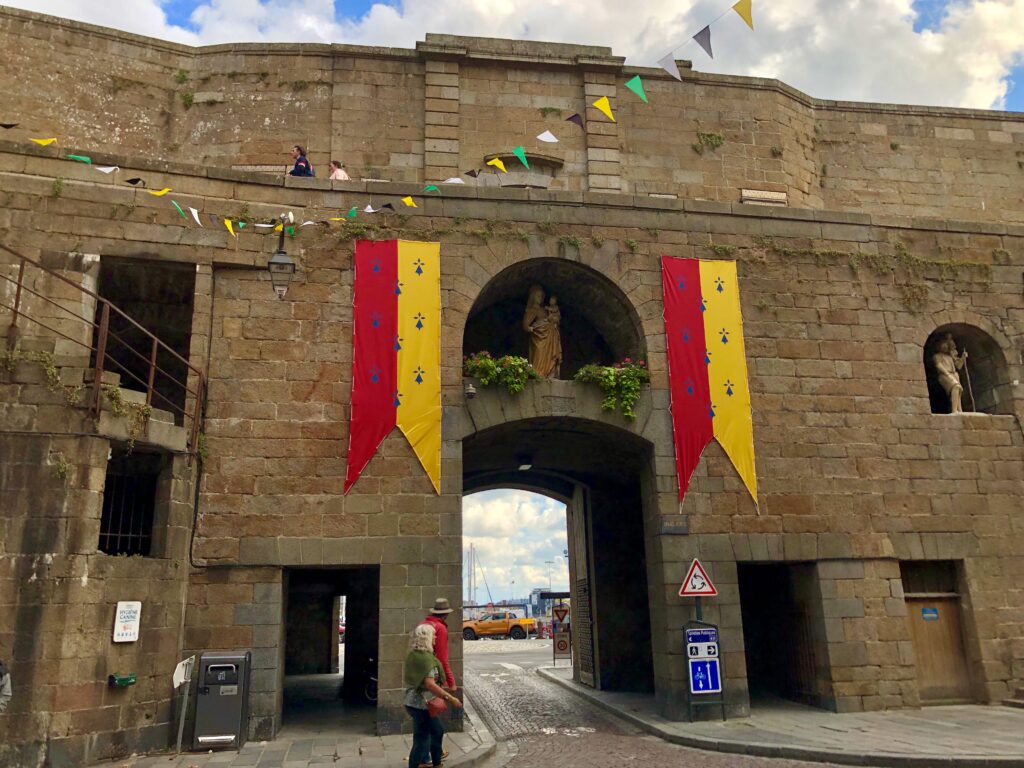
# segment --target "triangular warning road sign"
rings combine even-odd
[[[556,620],[559,622],[564,622],[569,613],[569,609],[563,606],[553,607],[553,612]]]
[[[695,558],[692,562],[683,583],[679,593],[680,597],[694,597],[717,596],[718,592],[701,563]]]

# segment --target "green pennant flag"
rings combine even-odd
[[[425,186],[423,191],[424,193],[433,192],[438,192],[440,195],[440,190],[438,186],[431,184],[426,186]]]
[[[639,75],[637,75],[624,83],[624,85],[637,95],[644,103],[648,103],[648,98],[645,93],[641,79]]]
[[[239,229],[244,229],[246,225],[246,221],[239,220],[238,225]]]
[[[92,161],[91,157],[82,155],[68,154],[65,159],[86,163],[91,165]]]
[[[285,232],[289,235],[294,236],[296,232],[296,228],[294,226],[290,226],[285,229]]]
[[[356,218],[357,214],[357,207],[353,205],[345,216],[350,219]]]
[[[526,154],[523,146],[520,146],[512,150],[512,152],[520,161],[528,170],[529,168],[529,164],[527,160]]]
[[[187,220],[187,217],[180,205],[175,201],[171,200],[172,203],[177,210],[181,216]]]

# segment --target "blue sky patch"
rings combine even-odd
[[[1024,112],[1024,62],[1012,69],[1008,77],[1009,87],[1006,98],[1006,109],[1010,111]]]
[[[913,0],[912,8],[916,15],[913,28],[915,33],[919,33],[925,30],[938,30],[950,4],[950,0]]]

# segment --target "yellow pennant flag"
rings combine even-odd
[[[402,340],[397,360],[398,389],[402,394],[397,410],[396,423],[406,437],[436,490],[440,494],[441,460],[441,354],[440,244],[398,240],[398,278],[401,292],[398,296],[398,336]]]
[[[492,166],[497,168],[503,173],[507,173],[506,168],[502,160],[498,158],[494,158],[494,159],[487,161],[486,165]]]
[[[46,139],[31,138],[30,140],[35,143],[41,146],[48,146],[53,143],[57,141],[56,137],[52,138],[44,138]]]
[[[171,191],[171,188],[166,188],[166,187],[160,190],[146,190],[150,195],[157,196],[161,196],[165,195]]]
[[[749,26],[752,31],[754,27],[752,16],[752,0],[739,0],[731,7],[745,22]]]
[[[593,102],[592,106],[599,110],[613,122],[616,121],[612,112],[609,100],[607,96],[603,96]]]
[[[705,309],[703,314],[706,349],[712,362],[708,367],[709,387],[713,417],[713,434],[729,457],[753,499],[757,502],[757,482],[755,469],[751,401],[748,380],[736,263],[732,261],[700,261],[701,292]]]
[[[233,237],[238,237],[233,228],[232,221],[228,218],[224,218],[223,222],[226,228]]]
[[[416,208],[417,206],[412,196],[407,196],[401,199],[401,200],[407,207],[411,207]]]

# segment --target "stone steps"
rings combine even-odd
[[[1024,688],[1017,688],[1012,697],[1003,700],[1002,705],[1017,708],[1024,709]]]

